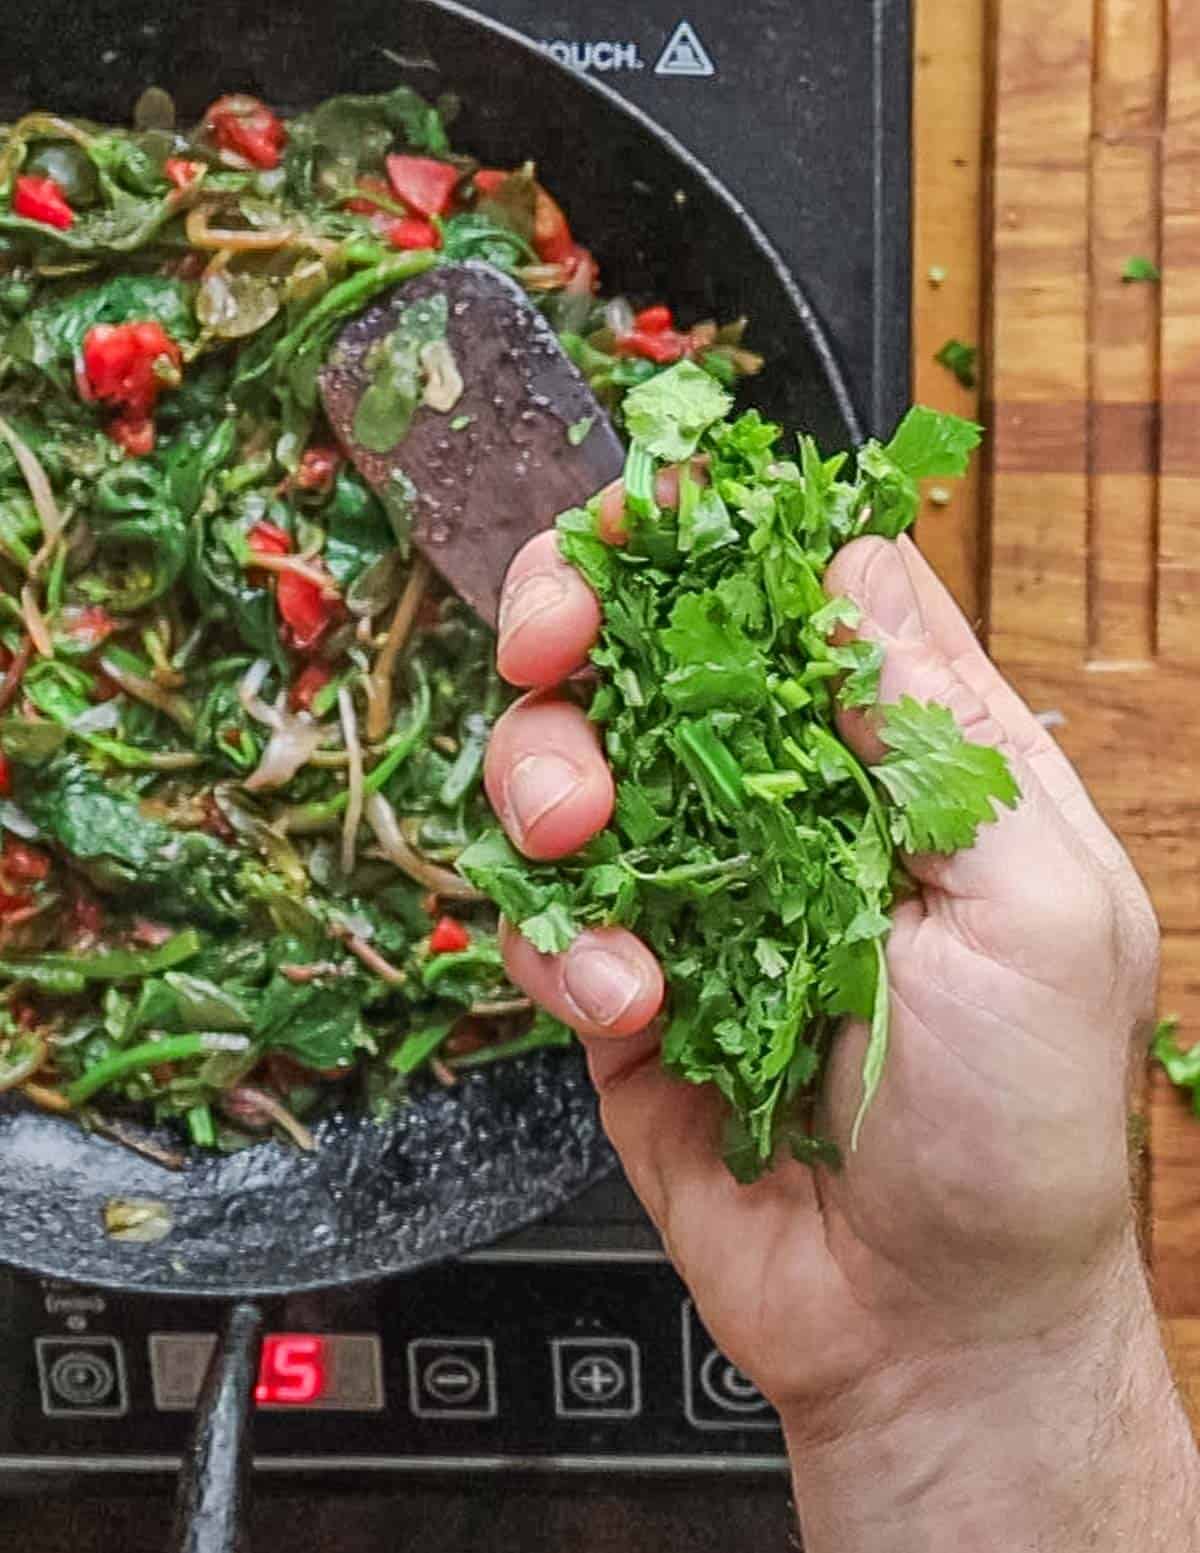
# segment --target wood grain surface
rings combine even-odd
[[[1185,0],[919,0],[917,91],[916,390],[947,409],[967,402],[931,359],[948,334],[961,333],[977,306],[983,370],[980,416],[990,431],[983,487],[920,523],[920,541],[974,618],[982,618],[991,652],[1035,708],[1064,714],[1059,737],[1150,886],[1165,931],[1162,1009],[1181,1015],[1185,1040],[1200,1039],[1200,348],[1200,4]],[[1200,1399],[1200,1126],[1160,1074],[1150,1083],[1150,1245],[1157,1296],[1186,1388]],[[947,210],[962,171],[943,154],[974,135],[983,156],[960,212]],[[926,274],[933,250],[957,245],[953,284],[931,291]],[[1162,285],[1126,284],[1121,271],[1134,254],[1162,265]],[[965,252],[975,211],[980,211],[975,247]]]

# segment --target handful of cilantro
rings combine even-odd
[[[847,1015],[871,1022],[857,1132],[881,1079],[888,1041],[887,937],[890,905],[906,887],[896,850],[948,852],[971,845],[980,824],[994,819],[993,800],[1014,807],[1019,791],[1001,753],[966,742],[947,710],[906,699],[877,713],[888,757],[869,771],[837,736],[836,710],[876,705],[881,649],[869,641],[831,642],[836,627],[859,620],[850,601],[825,597],[821,578],[838,547],[863,534],[897,537],[917,516],[919,478],[962,475],[981,432],[975,424],[917,407],[886,446],[873,441],[860,450],[852,476],[846,454],[825,459],[807,436],[791,445],[753,410],[731,420],[732,399],[704,370],[685,362],[628,394],[624,412],[632,443],[626,470],[628,545],[614,549],[596,535],[596,503],[559,517],[562,552],[589,580],[604,604],[604,633],[592,656],[604,679],[591,704],[618,785],[614,823],[579,853],[555,866],[529,863],[494,831],[463,853],[459,866],[544,953],[565,950],[585,925],[620,924],[640,935],[661,958],[670,988],[662,1061],[686,1081],[716,1084],[728,1103],[724,1156],[737,1178],[751,1181],[769,1167],[781,1144],[802,1160],[837,1158],[832,1145],[812,1132],[812,1109],[831,1044]],[[653,496],[659,467],[683,462],[678,511],[661,510]],[[697,480],[690,461],[697,452],[707,458],[707,478]]]

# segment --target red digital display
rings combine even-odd
[[[292,1333],[266,1334],[262,1343],[259,1376],[255,1391],[256,1403],[269,1406],[310,1406],[325,1395],[327,1383],[326,1340],[320,1336]]]

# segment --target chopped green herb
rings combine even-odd
[[[975,346],[966,344],[956,339],[951,339],[944,344],[935,357],[937,362],[952,372],[962,386],[968,389],[974,389],[978,384],[977,367],[978,350]]]
[[[864,532],[893,537],[912,524],[920,479],[962,474],[980,433],[974,424],[917,407],[889,442],[862,449],[853,479],[844,456],[823,457],[808,437],[791,446],[755,412],[728,419],[728,400],[689,365],[629,393],[625,418],[654,444],[635,442],[626,472],[628,545],[607,548],[596,534],[597,501],[559,519],[560,545],[601,596],[606,623],[593,659],[605,680],[592,705],[618,785],[614,823],[576,856],[554,865],[529,863],[495,832],[462,854],[458,866],[544,953],[563,950],[585,926],[620,923],[641,935],[663,961],[669,988],[663,1061],[684,1080],[717,1086],[727,1104],[726,1160],[741,1180],[759,1176],[783,1146],[805,1161],[830,1158],[830,1144],[814,1132],[814,1105],[832,1042],[845,1015],[871,1023],[857,1139],[885,1073],[888,1033],[885,941],[899,876],[898,847],[949,850],[971,844],[978,828],[1019,795],[1001,754],[968,742],[945,709],[906,701],[880,709],[881,733],[891,753],[872,774],[863,768],[835,731],[839,707],[876,703],[881,655],[874,643],[838,643],[838,629],[857,625],[859,612],[847,600],[827,598],[820,581],[836,549]],[[706,485],[681,498],[679,514],[659,509],[652,496],[660,465],[697,451],[707,457]],[[701,545],[683,514],[702,497],[712,505],[711,540]]]
[[[594,416],[588,416],[582,418],[569,426],[566,433],[567,439],[571,446],[578,447],[584,442],[591,431],[594,424]]]
[[[1200,1118],[1200,1045],[1195,1045],[1185,1050],[1178,1044],[1179,1020],[1173,1016],[1158,1022],[1151,1048],[1153,1057],[1160,1063],[1175,1086],[1190,1095],[1194,1112]]]
[[[1161,280],[1161,270],[1155,262],[1145,256],[1133,256],[1128,259],[1122,271],[1122,280],[1126,283],[1155,283]]]
[[[461,414],[453,418],[450,423],[450,430],[456,433],[464,430],[473,422],[474,416],[467,414]]]

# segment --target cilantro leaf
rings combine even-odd
[[[693,454],[705,432],[728,413],[732,405],[731,396],[703,369],[688,361],[681,362],[629,391],[624,401],[623,414],[630,435],[656,457],[669,461],[681,461]]]
[[[739,705],[760,702],[766,694],[765,668],[761,655],[739,626],[725,618],[724,602],[717,593],[685,594],[675,605],[669,627],[661,633],[661,644],[676,666],[667,673],[664,689],[670,702],[681,711],[700,711],[720,705]]]
[[[892,461],[914,480],[932,477],[961,477],[966,473],[970,455],[980,444],[983,429],[977,424],[959,417],[916,406],[908,412],[886,449]]]
[[[934,705],[924,705],[907,696],[888,708],[879,735],[891,751],[873,771],[892,799],[892,831],[897,844],[909,851],[950,853],[973,845],[979,826],[994,820],[993,802],[1015,808],[1021,793],[1001,752],[966,740],[948,709]]]
[[[1122,281],[1126,283],[1155,283],[1160,281],[1162,277],[1160,267],[1150,259],[1143,256],[1132,256],[1127,261],[1122,272]]]
[[[960,477],[966,472],[971,452],[979,445],[983,429],[973,422],[918,406],[910,411],[887,446],[872,441],[860,452],[859,465],[865,478],[861,501],[870,508],[871,518],[863,531],[894,538],[907,529],[916,518],[920,500],[919,480],[932,477]]]
[[[728,396],[700,370],[686,363],[646,380],[626,401],[634,441],[625,472],[629,543],[611,548],[598,537],[598,499],[559,518],[559,548],[602,598],[604,628],[591,658],[601,680],[589,706],[616,781],[614,822],[580,853],[553,863],[531,863],[496,833],[467,848],[458,865],[544,953],[560,950],[587,926],[619,924],[638,934],[661,960],[670,991],[662,1063],[686,1083],[715,1085],[725,1103],[724,1158],[738,1180],[755,1180],[784,1149],[808,1163],[835,1163],[837,1150],[813,1131],[814,1105],[839,1021],[849,1015],[871,1024],[854,1142],[885,1074],[888,1040],[887,937],[893,900],[903,886],[895,849],[968,846],[997,803],[1015,803],[1017,791],[1000,753],[966,743],[948,711],[907,701],[887,710],[885,762],[870,774],[838,736],[837,711],[876,704],[882,652],[877,642],[841,639],[860,623],[855,604],[826,594],[822,581],[837,549],[861,532],[899,534],[916,514],[920,479],[961,473],[981,433],[972,423],[918,408],[887,445],[868,444],[852,472],[845,454],[825,457],[808,436],[784,450],[780,430],[753,411],[727,420]],[[708,461],[704,482],[684,465],[677,512],[658,507],[655,476],[698,450]]]
[[[978,348],[953,338],[946,342],[936,354],[935,360],[953,374],[962,386],[968,389],[974,389],[978,383],[977,370]]]
[[[1152,1044],[1152,1054],[1166,1071],[1173,1084],[1180,1088],[1192,1090],[1194,1098],[1200,1091],[1200,1045],[1195,1045],[1186,1050],[1180,1047],[1178,1039],[1179,1022],[1177,1018],[1168,1018],[1158,1022]]]

